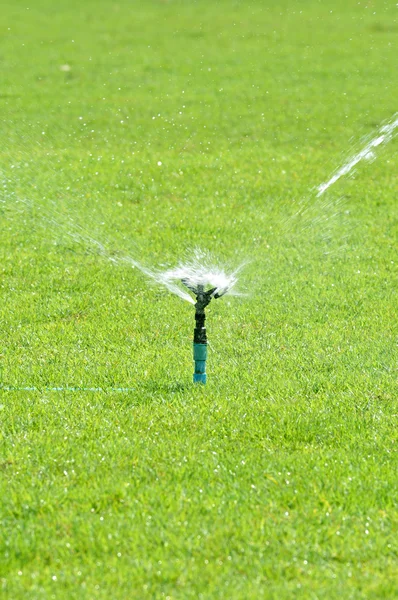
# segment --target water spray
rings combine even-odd
[[[317,197],[321,196],[326,190],[343,176],[349,174],[357,164],[363,160],[373,161],[376,157],[376,149],[392,140],[398,133],[398,113],[395,113],[392,118],[381,125],[375,137],[368,136],[360,142],[361,147],[356,151],[354,155],[350,156],[344,164],[333,173],[330,179],[317,187]],[[360,146],[356,145],[357,149]]]

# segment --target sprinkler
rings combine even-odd
[[[207,336],[205,324],[206,315],[205,314],[205,309],[213,298],[219,298],[227,292],[227,289],[220,291],[215,287],[205,291],[205,286],[202,284],[193,285],[188,279],[182,279],[181,282],[196,296],[195,311],[195,324],[193,344],[194,371],[193,376],[193,383],[199,383],[206,384],[207,379],[206,370],[207,348]]]
[[[184,300],[194,305],[195,309],[195,324],[193,344],[193,357],[195,365],[192,382],[206,384],[207,338],[205,324],[205,310],[213,298],[217,299],[228,293],[238,295],[234,288],[237,281],[237,275],[243,265],[239,266],[234,272],[227,273],[219,267],[215,266],[209,254],[198,249],[193,251],[193,255],[184,262],[180,262],[174,269],[158,272],[151,272],[146,269],[146,273],[169,290]],[[186,290],[182,289],[181,284]]]

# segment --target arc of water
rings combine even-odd
[[[343,165],[336,170],[328,181],[323,183],[317,187],[317,196],[320,196],[343,176],[351,172],[351,171],[362,159],[369,160],[375,158],[374,149],[392,140],[398,132],[398,113],[395,113],[393,117],[379,128],[377,135],[371,139],[367,138],[365,145],[353,156],[346,161]]]

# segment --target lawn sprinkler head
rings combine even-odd
[[[193,378],[193,383],[199,383],[206,384],[207,378],[206,371],[207,349],[207,336],[205,324],[205,309],[209,304],[213,298],[217,299],[227,293],[228,288],[218,289],[220,288],[214,287],[205,291],[205,285],[200,283],[195,285],[187,279],[181,279],[181,282],[196,296],[195,309],[195,324],[193,346],[193,356],[195,364]]]
[[[237,281],[237,275],[243,265],[234,271],[229,273],[214,265],[211,257],[208,253],[198,250],[194,250],[191,257],[180,263],[174,268],[156,274],[155,279],[170,291],[195,306],[195,324],[193,346],[193,355],[195,366],[192,382],[206,384],[207,338],[205,324],[205,310],[213,298],[217,299],[228,293],[237,295],[235,288]]]

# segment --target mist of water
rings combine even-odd
[[[201,284],[207,287],[216,288],[215,292],[221,296],[227,293],[239,295],[235,288],[237,281],[237,274],[244,265],[240,265],[238,268],[227,273],[225,268],[218,266],[209,252],[198,248],[185,252],[186,257],[173,268],[164,270],[146,266],[130,254],[122,254],[111,252],[107,244],[96,239],[83,227],[69,219],[65,222],[61,222],[58,211],[49,207],[41,208],[40,214],[42,221],[48,224],[52,231],[56,230],[61,231],[79,244],[93,251],[98,255],[115,265],[122,266],[129,266],[138,270],[154,283],[161,286],[189,303],[194,305],[195,301],[182,284],[182,280],[194,286]],[[24,199],[18,199],[15,204],[27,208],[34,209],[34,202]]]
[[[179,262],[176,267],[165,270],[153,268],[146,266],[130,255],[123,254],[119,255],[110,252],[105,245],[94,238],[80,226],[74,225],[73,229],[69,229],[65,232],[76,241],[90,247],[95,248],[97,253],[116,265],[128,265],[137,269],[156,284],[164,287],[170,292],[193,305],[196,301],[181,285],[182,280],[193,286],[200,284],[212,288],[216,288],[215,292],[221,296],[227,294],[239,295],[235,288],[237,281],[237,274],[243,268],[244,264],[229,273],[221,267],[215,264],[214,259],[209,252],[197,248],[186,252],[186,259]],[[53,218],[53,222],[60,226]]]
[[[234,270],[230,269],[225,270],[216,264],[209,254],[200,250],[193,250],[173,268],[164,270],[148,267],[131,255],[122,255],[110,251],[105,244],[97,240],[85,229],[70,219],[66,223],[61,223],[57,209],[39,207],[42,219],[61,230],[79,243],[91,249],[115,265],[129,265],[138,270],[154,283],[162,286],[182,299],[192,304],[194,300],[185,288],[181,286],[182,279],[194,287],[200,284],[216,289],[220,296],[228,293],[237,294],[236,290],[237,276],[243,265]],[[343,176],[349,174],[358,163],[363,160],[373,160],[376,155],[376,149],[393,139],[398,132],[398,112],[388,121],[383,123],[375,136],[366,138],[357,145],[354,153],[335,171],[327,182],[323,183],[316,188],[318,198]],[[288,228],[292,220],[301,220],[301,229],[313,229],[314,224],[319,224],[331,216],[324,210],[318,210],[318,214],[314,215],[307,198],[292,217],[286,221],[285,227],[281,226],[281,233]],[[14,197],[15,204],[34,208],[34,202]],[[2,177],[3,190],[7,188],[7,178],[3,172]],[[324,205],[323,209],[335,207],[335,202],[332,207]]]
[[[185,261],[181,261],[175,268],[162,272],[158,273],[158,282],[168,287],[177,288],[179,292],[178,284],[183,281],[186,286],[190,288],[195,288],[199,285],[209,288],[214,288],[214,293],[221,297],[227,293],[237,295],[235,287],[237,280],[237,275],[243,266],[242,265],[227,275],[225,270],[214,264],[213,260],[210,254],[199,249],[195,249]],[[193,302],[192,298],[183,290],[181,297]]]

